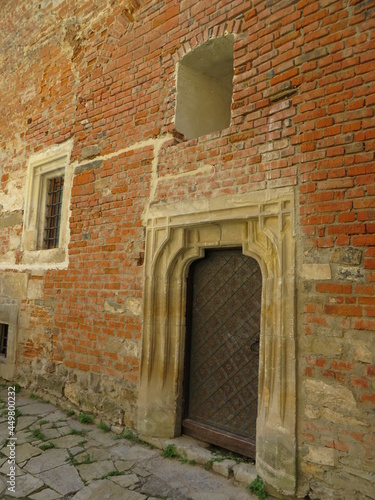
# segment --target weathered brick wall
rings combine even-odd
[[[175,203],[183,210],[190,202],[262,190],[294,186],[296,199],[295,228],[297,247],[298,435],[299,493],[324,498],[373,497],[375,438],[373,428],[375,397],[374,307],[375,181],[374,148],[375,2],[350,0],[170,1],[116,2],[93,0],[4,1],[0,7],[0,62],[3,70],[0,80],[0,304],[19,304],[18,379],[24,384],[66,397],[87,411],[96,411],[114,422],[135,426],[142,326],[144,227],[149,208]],[[65,269],[22,268],[22,236],[26,170],[29,155],[73,137],[72,163],[76,166],[71,200],[69,266]],[[234,33],[234,86],[231,126],[223,131],[186,142],[173,137],[176,96],[176,65],[183,55],[201,43],[225,33]]]

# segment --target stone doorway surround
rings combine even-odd
[[[195,260],[204,257],[205,249],[241,247],[244,254],[256,259],[261,268],[263,280],[260,345],[259,389],[256,449],[256,468],[263,480],[283,494],[293,495],[296,488],[296,397],[295,280],[294,201],[293,189],[280,189],[252,193],[239,197],[218,198],[159,208],[153,207],[148,216],[146,240],[144,317],[140,382],[138,404],[138,431],[145,436],[171,438],[181,434],[182,403],[184,368],[186,296],[187,292],[186,282],[190,264]]]

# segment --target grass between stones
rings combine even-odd
[[[94,415],[85,413],[80,413],[79,415],[79,419],[80,423],[88,424],[92,424],[94,420]]]
[[[109,426],[105,423],[101,421],[101,422],[96,426],[104,432],[109,432],[111,430]]]
[[[78,435],[82,437],[85,437],[86,433],[84,430],[78,430],[73,428],[70,433],[72,435]]]
[[[110,471],[102,476],[101,479],[105,479],[109,477],[116,476],[118,476],[122,474],[122,473],[117,470],[113,470],[111,471]]]
[[[249,491],[257,495],[257,496],[259,500],[263,500],[267,498],[267,495],[265,490],[265,486],[262,479],[258,476],[245,488]]]
[[[37,439],[41,440],[42,441],[46,441],[47,438],[46,437],[43,432],[39,429],[34,429],[32,430],[31,431],[31,437]]]
[[[183,453],[182,457],[177,451],[174,444],[168,444],[163,450],[161,454],[164,458],[168,458],[172,459],[174,458],[178,459],[181,463],[185,463],[190,465],[194,465],[196,464],[195,460],[191,460],[187,459],[186,452]]]
[[[43,451],[45,451],[49,449],[56,448],[56,445],[52,442],[47,442],[47,443],[40,445],[39,448],[40,449]]]
[[[91,460],[89,454],[86,454],[82,461],[78,461],[74,456],[69,450],[67,450],[68,454],[68,456],[65,461],[71,465],[77,466],[78,465],[95,463],[95,461]]]
[[[154,449],[153,445],[144,441],[138,437],[138,436],[135,432],[130,429],[124,429],[118,438],[122,438],[132,442],[132,443],[137,444],[141,444],[148,447],[152,449]]]
[[[168,444],[163,450],[161,454],[164,458],[179,458],[179,455],[176,449],[174,444]]]

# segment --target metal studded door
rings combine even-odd
[[[190,302],[187,308],[187,337],[185,379],[185,395],[183,429],[185,433],[250,457],[255,457],[255,447],[258,389],[259,347],[262,278],[260,268],[255,259],[246,256],[239,250],[208,250],[204,258],[195,262],[191,267],[188,283]]]

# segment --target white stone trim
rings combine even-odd
[[[24,225],[22,246],[23,254],[21,265],[47,268],[66,267],[68,263],[68,254],[67,249],[70,238],[69,226],[70,206],[70,201],[74,169],[70,161],[70,156],[73,146],[73,139],[31,156],[28,163],[25,200]],[[46,188],[46,182],[49,178],[64,175],[64,185],[61,214],[59,248],[45,250],[41,248],[43,235]]]
[[[7,380],[13,380],[15,374],[16,360],[17,337],[18,331],[18,306],[13,304],[0,304],[0,323],[7,324],[8,328],[7,355],[6,357],[0,356],[0,377]]]

